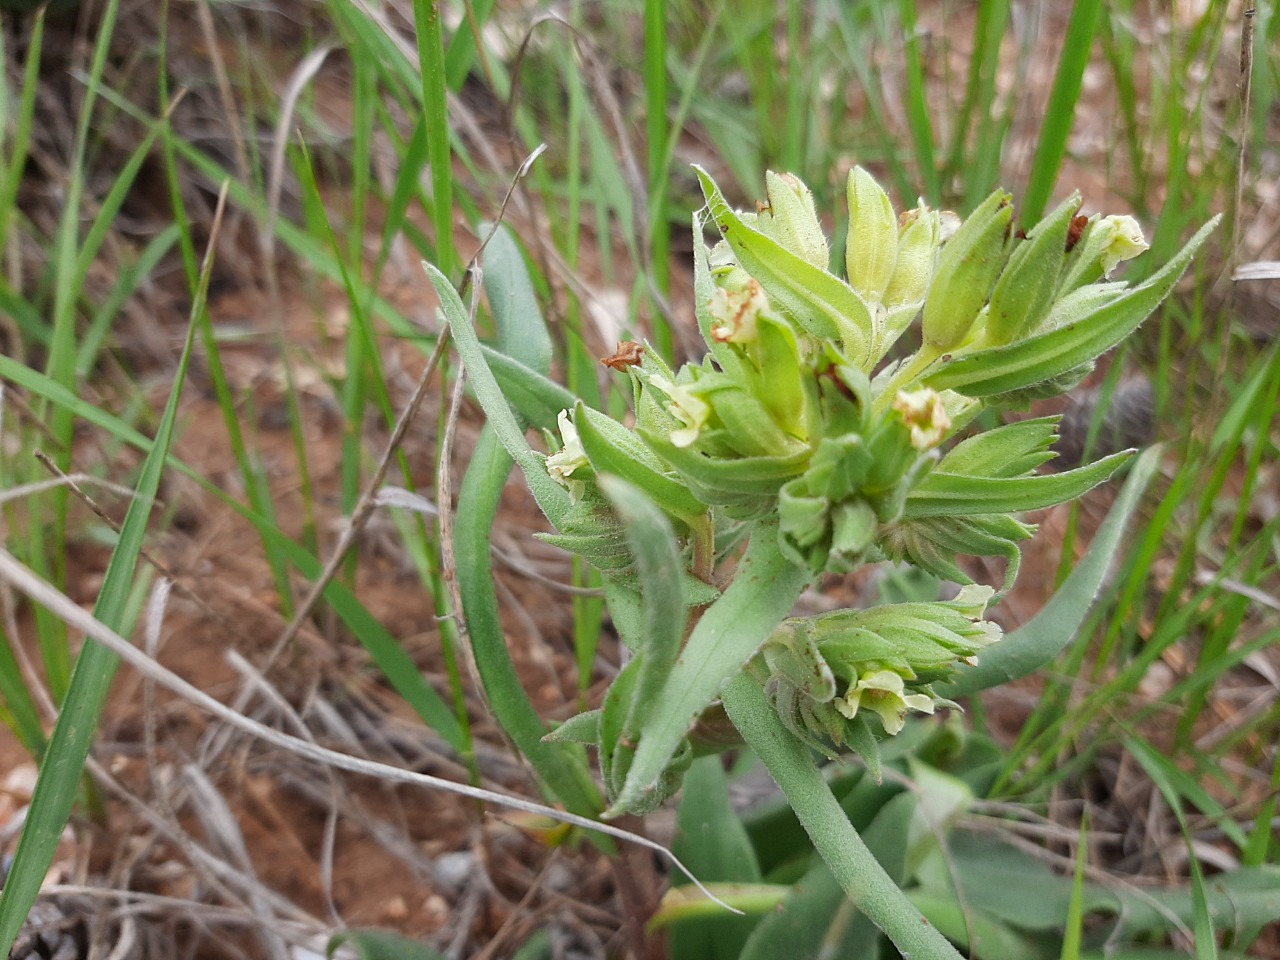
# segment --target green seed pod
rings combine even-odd
[[[940,239],[940,214],[922,205],[915,210],[903,214],[903,224],[898,243],[896,264],[882,301],[890,308],[920,302],[925,299],[934,271]]]
[[[1009,229],[1013,213],[1009,194],[998,190],[985,200],[942,248],[934,281],[924,308],[922,333],[925,343],[936,350],[947,351],[962,343],[969,334],[986,302],[1005,262]]]
[[[846,249],[846,264],[850,286],[869,302],[881,302],[894,274],[899,254],[899,233],[897,219],[888,195],[864,168],[856,167],[850,172],[847,183],[847,195],[850,212],[850,221]]]

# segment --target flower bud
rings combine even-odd
[[[902,216],[902,226],[897,247],[897,259],[893,274],[885,291],[883,300],[887,308],[924,301],[933,276],[940,239],[940,213],[921,204],[916,210],[905,212]]]
[[[926,344],[938,351],[950,350],[965,340],[984,306],[1005,262],[1006,247],[1012,215],[1008,194],[997,190],[964,222],[955,234],[942,248],[934,281],[924,308],[922,333]]]
[[[800,179],[789,173],[779,174],[770,171],[766,173],[767,208],[760,211],[756,226],[763,232],[791,252],[823,270],[829,270],[830,255],[826,239],[816,212],[813,194]]]
[[[889,196],[863,167],[856,167],[848,174],[847,189],[850,220],[846,249],[846,262],[849,284],[868,302],[877,303],[881,301],[894,273],[899,253],[899,233],[897,220]]]

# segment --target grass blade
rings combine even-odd
[[[0,893],[0,954],[7,955],[36,898],[76,799],[79,783],[120,658],[95,641],[86,641],[75,663],[65,699],[42,763],[29,812],[7,881]],[[95,618],[115,630],[124,622],[139,555],[174,433],[179,401],[193,349],[198,318],[204,312],[213,265],[211,253],[206,259],[173,386],[151,450],[145,462],[93,611]],[[219,204],[218,218],[226,199],[225,189]],[[63,411],[70,424],[70,411]]]
[[[455,272],[457,261],[453,233],[453,213],[452,154],[447,103],[447,86],[440,0],[414,0],[413,5],[418,44],[418,54],[433,190],[433,219],[436,236],[437,258],[445,275],[450,276]]]

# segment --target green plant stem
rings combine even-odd
[[[748,745],[755,751],[785,795],[815,847],[856,907],[887,935],[903,955],[918,960],[960,960],[961,955],[913,905],[871,853],[826,783],[809,750],[787,731],[767,701],[761,687],[746,673],[739,673],[726,687],[723,697],[724,708]]]

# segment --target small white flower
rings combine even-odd
[[[749,343],[757,339],[757,318],[762,311],[768,308],[768,300],[757,280],[750,278],[741,289],[731,290],[721,287],[714,291],[707,308],[713,322],[711,333],[717,342]]]
[[[650,378],[650,384],[665,393],[669,399],[668,410],[683,426],[671,431],[670,438],[674,446],[681,448],[690,446],[695,442],[702,427],[706,422],[710,414],[710,408],[708,404],[685,387],[674,384],[662,377],[655,375]]]
[[[1149,248],[1140,225],[1132,216],[1111,215],[1103,218],[1093,229],[1105,231],[1109,239],[1101,254],[1101,262],[1104,276],[1108,277],[1119,263],[1135,258]]]
[[[570,479],[572,474],[580,467],[588,465],[588,461],[577,431],[570,418],[568,410],[562,410],[559,414],[557,420],[563,444],[562,449],[546,458],[546,469],[551,478],[568,490],[572,499],[576,502],[582,495],[586,487],[582,481]]]
[[[915,449],[923,451],[930,449],[942,441],[951,427],[951,422],[946,412],[941,396],[929,387],[914,391],[899,390],[893,403],[893,409],[899,412],[911,430],[910,442]]]
[[[844,697],[835,701],[834,705],[841,714],[850,719],[855,717],[859,709],[865,707],[880,716],[886,733],[894,735],[903,729],[908,709],[928,714],[934,714],[934,702],[929,696],[922,694],[905,694],[905,684],[902,676],[892,670],[876,670],[863,675]]]

